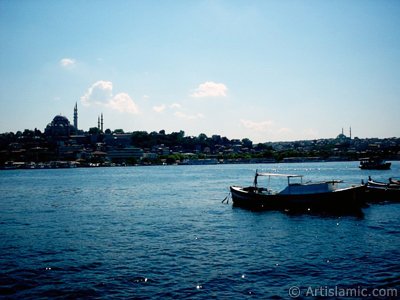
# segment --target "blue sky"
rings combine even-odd
[[[86,130],[97,125],[97,116],[103,112],[105,128],[115,129],[157,131],[163,129],[167,132],[184,130],[187,135],[218,134],[232,138],[249,138],[256,142],[294,140],[335,137],[344,126],[345,134],[352,127],[353,137],[400,137],[400,1],[394,1],[199,1],[102,1],[98,0],[80,1],[0,0],[0,132],[38,128],[42,131],[54,116],[61,113],[72,121],[74,104],[78,102],[80,128]]]

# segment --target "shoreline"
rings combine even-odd
[[[74,161],[56,161],[35,163],[33,162],[8,162],[8,165],[4,165],[0,167],[0,171],[17,170],[35,170],[58,169],[90,168],[132,167],[145,166],[151,167],[152,166],[192,166],[219,165],[242,164],[283,164],[306,163],[318,163],[341,162],[359,162],[359,160],[330,160],[332,159],[324,160],[311,160],[303,159],[305,160],[281,161],[255,160],[226,160],[222,161],[196,160],[190,162],[167,164],[168,163],[154,164],[145,163],[139,164],[128,164],[124,163],[120,164],[110,163],[105,164],[99,163],[82,164]],[[393,159],[389,161],[400,161],[397,159]]]

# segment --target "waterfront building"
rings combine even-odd
[[[108,145],[112,146],[127,147],[131,145],[132,143],[132,135],[130,134],[108,134],[104,135],[104,142]]]
[[[82,145],[70,143],[63,143],[58,146],[58,157],[61,159],[77,159],[80,152],[81,152],[85,149],[84,148]]]
[[[144,153],[143,149],[138,148],[134,147],[116,148],[112,148],[110,147],[107,152],[107,156],[113,161],[122,161],[133,158],[136,159],[140,160],[144,155]]]

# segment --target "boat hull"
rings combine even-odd
[[[370,203],[391,202],[396,202],[400,203],[400,188],[396,187],[388,187],[382,186],[368,185],[366,191],[367,201]]]
[[[389,179],[388,183],[376,181],[369,179],[367,183],[367,187],[366,192],[367,200],[369,203],[392,202],[400,202],[400,184],[395,180]]]
[[[243,187],[231,186],[230,188],[233,204],[237,206],[255,209],[272,210],[311,211],[329,211],[340,212],[360,210],[364,203],[364,197],[363,197],[366,187],[363,185],[327,192],[307,194],[262,194],[259,189],[253,187],[241,188]]]
[[[389,170],[391,167],[391,163],[383,163],[385,164],[377,165],[359,165],[360,169],[367,170]]]

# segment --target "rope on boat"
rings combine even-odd
[[[231,193],[229,192],[227,196],[223,199],[221,203],[224,203],[226,200],[226,204],[229,204],[229,200]]]

